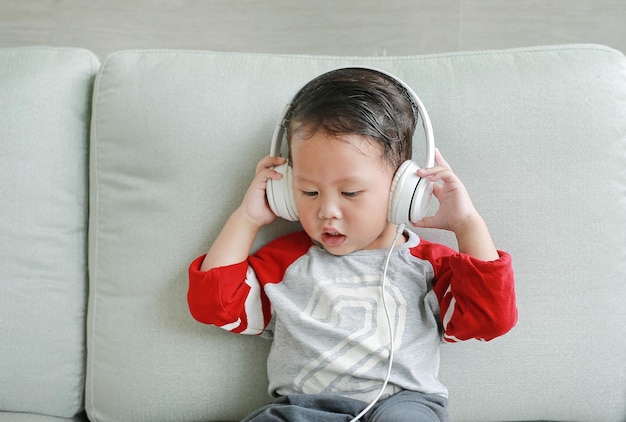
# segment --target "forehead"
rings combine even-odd
[[[291,154],[294,176],[299,179],[317,177],[323,177],[327,174],[333,173],[335,177],[346,179],[353,177],[379,177],[388,173],[390,169],[383,158],[383,148],[377,141],[358,134],[349,134],[340,137],[319,132],[305,139],[294,137],[291,148]]]
[[[305,137],[294,136],[290,145],[290,152],[297,154],[315,153],[321,155],[332,155],[341,152],[348,155],[354,154],[358,154],[366,158],[379,158],[383,156],[383,148],[379,141],[363,135],[357,134],[349,134],[339,135],[329,134],[323,131],[318,131],[313,134]]]

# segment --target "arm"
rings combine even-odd
[[[227,221],[202,262],[201,271],[206,271],[213,268],[235,264],[246,260],[250,252],[254,240],[260,228],[265,225],[270,223],[276,218],[266,201],[266,183],[268,179],[278,179],[283,176],[271,168],[284,163],[285,158],[265,156],[257,165],[255,177],[245,195],[240,206],[233,213]]]
[[[434,272],[433,289],[438,299],[440,307],[440,316],[443,328],[443,339],[447,342],[454,342],[475,339],[487,341],[502,335],[509,331],[516,324],[518,315],[517,311],[513,269],[510,254],[498,250],[499,258],[493,261],[486,261],[474,258],[469,255],[455,252],[445,246],[422,240],[419,246],[412,251],[413,255],[431,262]]]
[[[505,334],[515,326],[518,316],[514,283],[514,276],[510,255],[504,252],[500,252],[500,258],[493,261],[477,260],[468,255],[459,254],[450,258],[448,274],[442,273],[436,283],[441,283],[435,291],[441,293],[443,288],[447,286],[440,299],[441,315],[444,331],[443,339],[447,342],[453,342],[471,339],[487,341]]]
[[[215,325],[231,332],[246,334],[260,334],[270,320],[270,306],[254,272],[250,270],[246,261],[237,264],[215,268],[209,271],[201,271],[200,266],[204,257],[199,257],[190,264],[189,271],[189,284],[187,299],[189,310],[194,319],[205,324]]]
[[[245,260],[236,264],[217,267],[207,271],[201,271],[201,263],[206,259],[202,256],[193,261],[189,268],[189,287],[187,297],[189,309],[193,317],[202,323],[215,325],[232,332],[246,334],[260,334],[264,331],[272,316],[271,304],[263,288],[268,284],[280,283],[287,269],[293,262],[306,253],[313,243],[305,232],[301,231],[287,234],[271,241]]]
[[[268,178],[278,178],[283,177],[271,168],[282,163],[285,159],[274,157],[265,157],[257,165],[255,177],[245,195],[240,206],[232,214],[213,243],[208,253],[192,262],[189,268],[189,287],[187,297],[189,309],[193,317],[203,323],[216,325],[233,332],[251,334],[259,334],[263,330],[270,318],[270,307],[266,296],[262,290],[255,272],[249,267],[248,258],[253,242],[260,227],[273,221],[275,217],[265,200],[265,188]]]
[[[455,233],[460,254],[453,254],[440,250],[435,246],[425,246],[426,253],[435,270],[434,290],[439,300],[445,341],[450,342],[471,339],[490,340],[507,332],[517,323],[517,312],[513,270],[510,254],[496,250],[486,224],[475,208],[463,184],[437,149],[435,167],[418,171],[418,176],[427,177],[434,183],[433,192],[441,205],[434,216],[425,218],[416,224],[417,227],[428,227],[449,230]]]
[[[497,260],[499,256],[487,227],[484,221],[475,208],[464,185],[456,175],[437,149],[435,156],[437,165],[431,168],[418,170],[418,176],[427,177],[434,183],[433,193],[440,203],[440,207],[434,216],[426,217],[414,225],[418,227],[436,228],[453,231],[456,237],[460,252],[485,261]]]

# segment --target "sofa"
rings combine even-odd
[[[513,254],[520,321],[509,334],[491,341],[442,345],[440,378],[450,391],[449,411],[453,421],[626,421],[626,60],[623,53],[602,45],[579,44],[394,57],[358,57],[283,55],[174,50],[119,51],[101,59],[86,49],[36,46],[0,49],[0,422],[96,421],[101,422],[177,422],[237,420],[269,400],[265,364],[269,343],[258,337],[231,334],[193,320],[186,304],[188,263],[205,251],[245,192],[257,161],[267,153],[277,117],[296,90],[309,79],[329,69],[354,64],[380,67],[402,78],[417,92],[431,116],[436,143],[465,184],[499,247]],[[254,247],[300,226],[279,220],[264,228]],[[455,247],[454,238],[447,232],[417,229],[419,236]],[[414,156],[419,163],[424,144],[416,139]]]

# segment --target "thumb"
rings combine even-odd
[[[415,223],[411,224],[415,227],[426,228],[436,228],[438,227],[434,216],[426,216],[419,221]]]

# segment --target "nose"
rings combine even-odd
[[[320,219],[325,220],[334,219],[338,219],[342,217],[341,206],[340,208],[339,199],[331,196],[325,196],[320,198],[318,215]]]

